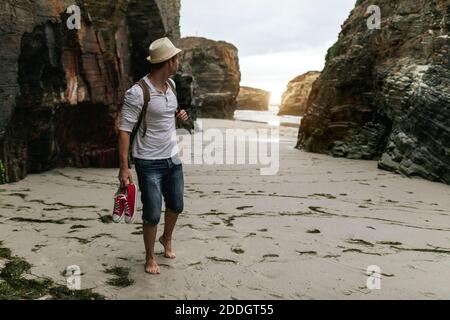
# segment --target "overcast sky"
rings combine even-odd
[[[267,90],[272,92],[272,101],[279,101],[289,81],[298,75],[311,70],[321,70],[324,65],[324,58],[327,50],[337,39],[341,26],[355,5],[355,0],[212,0],[181,0],[181,31],[182,37],[191,36],[200,36],[215,40],[223,40],[234,44],[239,50],[240,67],[242,76],[241,85],[251,86]]]

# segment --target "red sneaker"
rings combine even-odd
[[[125,207],[127,199],[126,195],[122,193],[120,187],[119,189],[114,196],[114,205],[112,218],[115,223],[119,223],[121,221],[125,214]]]
[[[125,222],[128,223],[133,223],[136,209],[136,204],[137,196],[136,198],[137,189],[135,184],[129,184],[127,188],[126,193],[125,214]]]

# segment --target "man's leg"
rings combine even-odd
[[[172,242],[172,236],[178,217],[178,215],[168,208],[166,208],[165,215],[165,222],[164,231],[163,235],[159,238],[159,240],[164,247],[165,249],[165,257],[168,258],[173,259],[177,257],[173,251]]]
[[[183,197],[184,187],[183,169],[181,164],[177,165],[171,163],[170,168],[170,174],[169,174],[163,178],[163,189],[162,189],[165,201],[166,212],[165,213],[165,221],[164,234],[158,239],[163,245],[165,249],[165,257],[173,259],[176,257],[173,251],[172,242],[172,236],[179,214],[183,211],[184,201]]]
[[[156,258],[155,254],[154,247],[157,231],[157,225],[153,225],[144,223],[143,226],[143,231],[144,241],[146,252],[146,260],[145,271],[152,274],[160,274],[160,268],[156,262]]]
[[[149,161],[135,158],[135,164],[139,185],[141,192],[141,199],[143,206],[142,218],[143,222],[143,237],[146,253],[145,271],[152,274],[159,274],[160,270],[156,260],[154,247],[156,238],[158,224],[160,220],[162,196],[161,192],[162,186],[162,179],[164,172],[164,165],[162,161],[153,160]]]

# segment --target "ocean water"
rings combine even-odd
[[[241,121],[246,121],[262,123],[266,123],[272,126],[286,126],[299,127],[302,117],[298,116],[278,116],[277,114],[279,110],[279,105],[270,105],[268,111],[239,110],[236,110],[234,114],[234,119]]]

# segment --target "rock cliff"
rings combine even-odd
[[[72,15],[65,12],[75,2],[68,0],[5,0],[0,2],[0,60],[0,170],[0,175],[5,182],[12,182],[24,178],[27,173],[36,173],[56,167],[68,165],[82,167],[94,166],[105,167],[114,167],[118,165],[117,146],[117,122],[124,91],[137,79],[147,72],[148,66],[146,59],[149,43],[158,37],[169,36],[177,43],[180,35],[179,26],[180,0],[87,0],[77,1],[81,14],[81,28],[69,30],[65,22]]]
[[[359,1],[343,26],[337,42],[328,52],[326,65],[321,75],[314,85],[308,102],[307,113],[301,124],[297,147],[314,152],[328,153],[335,156],[365,159],[379,159],[379,167],[411,176],[417,175],[432,180],[450,183],[450,2],[446,0],[401,0],[397,1],[383,0],[376,1],[381,9],[381,29],[369,29],[367,25],[367,10],[372,1]]]
[[[193,104],[198,107],[197,112],[198,117],[209,118],[219,118],[232,119],[237,106],[237,98],[240,86],[240,74],[237,48],[231,44],[221,41],[215,41],[198,37],[181,38],[180,44],[180,48],[183,49],[181,63],[182,74],[191,76],[193,80],[195,89],[195,94]]]
[[[255,88],[248,87],[242,86],[240,89],[237,99],[237,109],[244,110],[248,110],[267,111],[269,107],[270,97],[271,97],[271,93],[267,91]]]
[[[312,88],[313,83],[316,81],[321,72],[311,71],[292,79],[288,84],[287,90],[283,93],[279,111],[278,115],[286,115],[303,116],[306,110],[307,105],[307,101]]]

